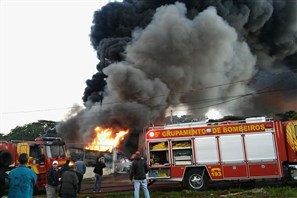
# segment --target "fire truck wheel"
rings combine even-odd
[[[207,187],[208,182],[207,171],[204,170],[206,169],[191,169],[186,173],[184,182],[187,189],[194,190],[205,190]]]
[[[12,157],[11,153],[7,150],[2,150],[4,151],[0,151],[0,167],[8,167],[12,162]]]

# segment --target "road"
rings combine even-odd
[[[102,186],[102,193],[118,192],[122,192],[133,191],[134,187],[132,183],[131,183],[129,179],[129,175],[126,173],[117,173],[106,176],[103,177]],[[158,181],[148,186],[151,191],[152,189],[156,190],[169,191],[175,191],[182,190],[180,183],[176,182],[166,182]],[[81,193],[82,194],[88,194],[93,193],[93,181],[87,180],[82,184]]]

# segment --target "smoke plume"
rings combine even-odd
[[[73,142],[78,141],[79,137],[83,137],[85,142],[90,140],[94,126],[111,126],[115,128],[127,128],[131,129],[129,136],[125,141],[123,146],[130,152],[137,147],[137,137],[144,127],[149,125],[163,122],[167,111],[171,109],[175,112],[180,111],[180,107],[186,108],[188,114],[203,116],[210,106],[228,114],[244,116],[270,114],[288,110],[297,109],[297,81],[296,77],[297,43],[297,2],[292,0],[265,0],[259,1],[239,0],[213,0],[209,1],[197,0],[178,1],[168,0],[164,1],[156,0],[125,0],[121,3],[117,2],[110,3],[95,12],[90,35],[92,46],[96,50],[99,61],[97,66],[98,72],[86,82],[87,86],[84,93],[83,99],[86,108],[67,121],[60,124],[58,128],[59,133]]]

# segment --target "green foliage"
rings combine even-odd
[[[295,197],[297,196],[296,189],[297,188],[293,188],[288,186],[286,187],[281,187],[275,188],[271,187],[267,187],[266,190],[269,195],[269,197]]]
[[[24,126],[17,126],[16,128],[12,129],[10,133],[6,135],[0,134],[0,140],[4,140],[8,141],[13,140],[34,140],[35,138],[45,134],[47,130],[54,127],[57,123],[53,121],[41,120],[37,121],[39,122],[35,122],[23,125]]]
[[[297,120],[297,112],[295,111],[290,111],[283,113],[279,113],[275,115],[280,118],[280,120],[284,121],[293,120]]]
[[[260,198],[267,197],[265,198],[288,197],[297,197],[297,190],[293,187],[285,186],[283,187],[267,187],[263,188],[243,189],[231,189],[223,190],[201,191],[192,191],[188,190],[176,191],[167,192],[150,190],[151,197],[164,198],[197,198],[195,197],[204,198],[247,198],[247,197],[252,198]],[[133,197],[133,191],[129,191],[131,192],[126,192],[108,193],[100,196],[100,197],[113,198],[121,197],[122,198],[128,198]],[[80,198],[93,198],[98,197],[98,195],[92,194],[77,195]],[[142,191],[140,191],[140,198],[144,198]]]

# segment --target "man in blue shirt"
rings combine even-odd
[[[77,173],[79,182],[78,185],[78,193],[80,193],[82,180],[83,180],[83,176],[86,172],[86,166],[84,162],[85,161],[83,161],[80,159],[75,162],[75,166],[77,167]]]
[[[26,165],[28,161],[28,156],[26,153],[22,153],[19,157],[19,166],[11,171],[10,172],[8,176],[9,186],[8,198],[18,198],[20,197],[25,198],[32,198],[33,196],[33,191],[35,184],[36,186],[37,177],[33,170],[27,167]]]

